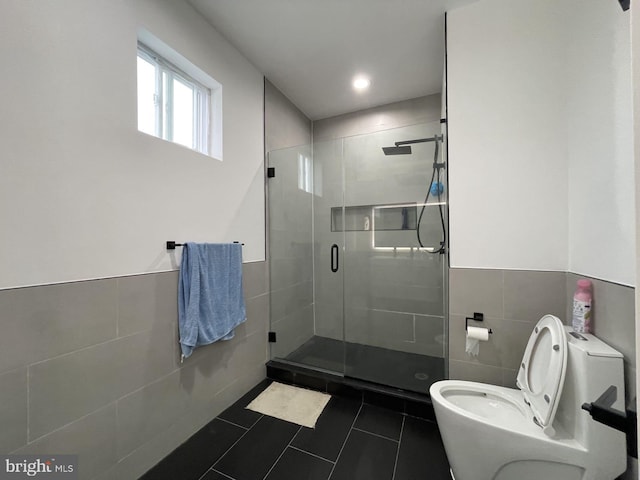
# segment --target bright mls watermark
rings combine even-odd
[[[78,459],[77,455],[0,455],[0,480],[40,479],[47,480],[77,480],[78,476],[77,471]]]

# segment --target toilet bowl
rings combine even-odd
[[[619,393],[614,407],[624,411],[623,356],[593,335],[571,333],[556,316],[545,315],[534,328],[526,348],[517,377],[517,389],[460,380],[447,380],[434,383],[429,390],[443,442],[455,480],[601,480],[614,479],[626,470],[626,442],[624,434],[593,421],[587,412],[581,410],[582,403],[594,401],[609,385],[616,385]]]

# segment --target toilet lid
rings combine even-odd
[[[533,421],[543,428],[545,433],[552,432],[551,427],[562,391],[566,369],[567,357],[567,347],[566,334],[561,321],[553,315],[544,315],[537,324],[530,336],[517,377],[517,385],[522,391],[526,402],[532,410],[534,416]]]

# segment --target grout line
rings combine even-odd
[[[201,476],[199,476],[197,480],[202,480],[211,470],[212,472],[212,468],[210,468],[204,472]]]
[[[299,425],[299,428],[297,432],[292,437],[287,445],[282,451],[281,453],[268,471],[263,478],[263,480],[267,478],[278,462],[282,457],[286,451],[287,449],[291,444],[293,440],[297,435],[303,427]]]
[[[120,401],[119,400],[115,400],[114,404],[115,412],[115,420],[116,438],[117,441],[117,433],[120,432],[121,426],[120,416],[119,411],[119,405]],[[116,441],[116,452],[118,447],[120,442]],[[172,427],[167,427],[170,428]]]
[[[260,422],[260,418],[261,419],[265,416],[264,414],[260,414],[260,417],[253,423],[249,429],[256,425],[259,420]],[[255,412],[258,413],[260,412]],[[246,407],[245,408],[246,410]]]
[[[330,480],[336,467],[339,460],[346,444],[350,436],[354,426],[361,411],[364,404],[365,403],[361,403],[360,407],[357,414],[355,416],[348,434],[347,435],[340,450],[335,462],[328,478],[328,480]]]
[[[248,427],[248,428],[230,421],[219,416],[214,418],[223,421],[227,423],[243,429],[246,430],[248,430],[252,427]],[[254,424],[255,426],[255,423]]]
[[[212,468],[208,471],[212,471],[221,475],[231,480],[235,480],[236,479],[220,471],[216,470]]]
[[[299,434],[302,429],[303,428],[299,428],[297,432],[295,433],[293,437],[289,443],[291,445],[292,442],[296,439],[298,434]]]
[[[501,272],[502,278],[502,315],[501,319],[505,319],[505,272],[502,268]]]
[[[76,353],[84,351],[100,346],[107,345],[105,344],[121,341],[124,339],[128,339],[134,336],[139,335],[145,333],[151,332],[152,328],[147,329],[135,332],[119,337],[113,337],[106,340],[95,343],[88,345],[66,352],[54,355],[54,356],[43,359],[30,363],[29,366],[33,366],[37,365],[64,357],[72,355]],[[178,367],[170,373],[172,373],[180,369],[182,367]]]
[[[30,438],[30,426],[31,421],[30,414],[31,407],[30,402],[30,374],[31,366],[27,366],[26,371],[27,377],[26,381],[27,385],[26,384],[27,390],[27,403],[26,407],[27,413],[27,431],[26,442],[28,445]]]
[[[416,316],[414,313],[412,316],[413,335],[413,339],[411,343],[416,343]]]
[[[211,466],[208,470],[212,470],[216,464],[226,456],[233,447],[239,443],[250,430],[251,429],[247,429],[227,450],[221,455],[218,458]]]
[[[427,418],[408,415],[419,420],[423,421],[436,425],[438,425],[437,420],[432,420]]]
[[[62,430],[65,428],[90,416],[103,411],[112,406],[112,404],[115,409],[115,405],[117,400],[113,400],[107,404],[102,406],[97,409],[71,421],[33,439],[28,438],[26,444],[13,451],[14,452],[23,447],[31,444],[39,440],[52,434]]]
[[[115,327],[116,338],[119,338],[120,324],[120,312],[121,308],[120,301],[120,290],[121,288],[119,279],[115,279],[115,299],[116,313],[115,318]]]
[[[395,442],[395,443],[399,443],[399,440],[396,440],[392,438],[382,435],[378,434],[365,430],[356,427],[352,427],[352,429],[360,432],[365,433],[384,439]],[[404,419],[403,417],[403,421],[404,423]]]
[[[293,449],[297,450],[301,452],[333,464],[335,464],[335,462],[323,457],[295,446],[291,445],[289,447]]]
[[[406,416],[403,416],[400,435],[399,439],[398,444],[394,466],[392,478],[391,480],[395,480],[395,478],[397,467],[399,455],[404,428]]]

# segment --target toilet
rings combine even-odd
[[[611,406],[624,412],[623,356],[593,335],[574,333],[553,315],[544,315],[532,331],[519,370],[515,389],[468,381],[448,380],[436,382],[430,387],[430,395],[454,480],[607,480],[616,478],[626,470],[626,439],[623,433],[595,421],[581,407],[583,403],[594,402],[611,384],[617,387],[617,401]]]

